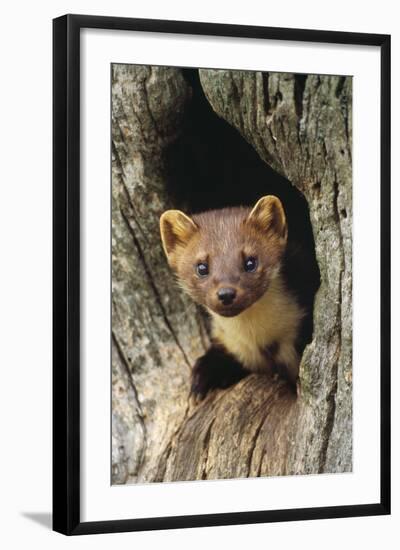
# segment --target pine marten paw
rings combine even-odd
[[[203,399],[209,391],[217,388],[224,389],[233,385],[249,374],[233,357],[229,355],[221,348],[213,345],[206,353],[196,361],[192,373],[192,378],[191,393],[198,399]]]

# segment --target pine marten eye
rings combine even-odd
[[[197,273],[200,277],[204,277],[208,275],[209,273],[209,267],[207,263],[208,262],[199,262],[196,267],[196,271]]]
[[[257,258],[251,256],[244,259],[244,270],[247,272],[252,272],[256,271],[258,265]]]

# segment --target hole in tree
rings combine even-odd
[[[321,190],[321,183],[322,182],[319,181],[315,182],[312,186],[313,190],[319,193]]]
[[[307,201],[300,191],[285,178],[277,173],[261,159],[256,151],[240,134],[237,130],[214,112],[203,91],[197,69],[182,69],[183,76],[192,88],[192,98],[185,111],[182,132],[179,138],[166,152],[167,182],[167,190],[175,207],[183,210],[189,214],[231,206],[253,206],[260,197],[271,194],[280,198],[284,207],[288,223],[288,244],[286,258],[287,269],[285,274],[290,288],[294,290],[301,304],[307,308],[311,313],[304,323],[304,330],[299,340],[299,352],[302,353],[306,344],[311,341],[313,327],[312,312],[314,297],[320,281],[319,271],[315,255],[315,248]]]

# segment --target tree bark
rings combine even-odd
[[[164,168],[163,151],[177,136],[184,107],[190,96],[190,91],[178,69],[169,69],[119,65],[113,67],[112,145],[113,149],[112,178],[112,318],[113,395],[112,399],[113,421],[112,425],[113,483],[153,481],[162,478],[162,466],[169,451],[170,441],[187,415],[191,365],[207,346],[207,337],[202,318],[194,304],[178,289],[167,265],[160,244],[158,224],[159,216],[169,204],[164,185]]]
[[[292,182],[304,195],[308,202],[322,284],[315,298],[313,338],[302,357],[297,397],[282,380],[253,374],[227,390],[215,391],[198,405],[189,398],[190,370],[195,360],[208,346],[208,337],[203,315],[176,285],[162,252],[158,227],[159,214],[171,205],[166,189],[165,149],[179,137],[185,107],[190,100],[191,92],[179,69],[117,65],[113,67],[112,191],[113,213],[113,425],[113,483],[227,478],[350,471],[352,467],[351,282],[351,227],[352,223],[351,190],[351,79],[346,77],[211,70],[200,70],[201,85],[213,110],[239,131],[265,162]]]

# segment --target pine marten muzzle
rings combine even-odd
[[[190,217],[178,210],[168,210],[160,217],[160,229],[163,246],[170,266],[177,276],[179,283],[195,302],[205,307],[212,316],[212,345],[204,356],[198,359],[193,370],[192,391],[202,398],[213,387],[228,387],[250,372],[278,372],[295,385],[300,358],[297,343],[302,321],[305,312],[288,286],[282,274],[285,260],[288,232],[285,214],[280,200],[272,195],[261,198],[253,208],[238,207],[207,211]]]

